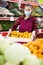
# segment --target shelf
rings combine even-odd
[[[0,17],[0,20],[10,20],[11,17]],[[18,17],[14,17],[14,21],[18,19]],[[43,17],[41,17],[40,18],[43,22]],[[36,16],[36,18],[37,18],[37,17]]]
[[[0,17],[0,20],[10,20],[11,17]],[[14,21],[18,19],[18,17],[14,17]]]
[[[9,2],[18,2],[18,0],[9,0]]]
[[[20,2],[23,4],[26,4],[37,5],[37,6],[42,5],[43,7],[43,4],[39,4],[34,2],[24,1]],[[16,2],[17,3],[21,0],[5,0],[11,2]]]
[[[34,2],[24,1],[22,1],[21,4],[26,4],[37,5],[37,6],[42,5],[43,7],[43,4],[39,4]],[[20,1],[16,0],[9,0],[9,2],[16,2],[16,3]]]
[[[43,29],[38,29],[36,30],[38,35],[39,34],[41,33],[42,34],[43,33]]]
[[[39,18],[41,19],[42,22],[43,20],[43,18]]]

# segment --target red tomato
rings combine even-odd
[[[3,32],[2,35],[2,36],[6,36],[8,33],[7,32]]]

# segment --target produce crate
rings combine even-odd
[[[27,38],[29,39],[25,38],[16,38],[12,37],[14,38],[8,37],[10,39],[14,41],[12,42],[24,43],[25,43],[29,42],[33,40],[32,38]]]
[[[33,41],[34,37],[33,32],[30,38],[19,38],[7,36],[7,38],[8,38],[14,41],[15,42],[24,42],[22,43],[27,42]],[[9,36],[11,33],[10,31],[10,33]]]
[[[14,22],[15,21],[9,21],[5,20],[5,21],[0,20],[0,26],[1,24],[0,28],[0,32],[3,31],[7,31],[13,26]],[[1,29],[2,27],[2,31]]]
[[[43,38],[43,29],[38,29],[36,34],[36,38]]]

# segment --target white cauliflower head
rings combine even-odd
[[[5,54],[6,61],[12,64],[16,65],[24,61],[27,55],[31,53],[30,52],[28,48],[23,46],[20,44],[14,44],[10,46],[6,49]]]
[[[39,60],[35,55],[30,54],[28,55],[27,56],[24,62],[23,61],[23,65],[40,65],[40,61]]]

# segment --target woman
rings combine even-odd
[[[24,9],[24,12],[25,16],[20,16],[16,22],[15,22],[13,26],[10,30],[15,30],[18,26],[19,25],[20,25],[19,30],[19,32],[26,32],[24,31],[32,32],[35,28],[36,30],[35,26],[36,28],[36,24],[34,27],[34,23],[36,23],[36,19],[32,16],[31,17],[32,10],[32,6],[28,4],[27,4]]]

